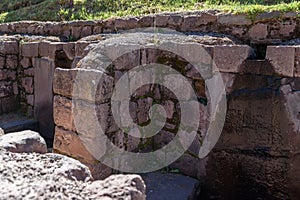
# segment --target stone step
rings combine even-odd
[[[152,172],[154,173],[150,173],[141,175],[143,179],[145,182],[147,190],[146,192],[147,196],[147,200],[181,200],[192,199],[193,192],[196,185],[199,181],[195,179],[182,175],[178,174],[166,173],[156,172]]]

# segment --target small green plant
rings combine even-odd
[[[181,173],[179,169],[175,168],[167,167],[164,168],[159,171],[164,174],[168,173],[179,174]]]
[[[72,38],[74,37],[70,35],[68,36],[67,37],[67,42],[77,41],[75,40],[77,39]]]

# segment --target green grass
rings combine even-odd
[[[70,0],[1,0],[0,5],[0,22],[7,22],[23,20],[55,21],[70,20],[81,20],[104,19],[119,16],[137,16],[146,14],[165,12],[201,10],[214,9],[221,10],[226,12],[241,13],[246,13],[252,16],[261,12],[278,10],[283,12],[290,11],[300,11],[300,1],[287,1],[285,2],[277,0],[242,0],[238,1],[220,0],[74,0],[72,5]]]

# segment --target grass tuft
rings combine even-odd
[[[300,1],[265,0],[241,0],[237,1],[221,0],[134,0],[136,1],[128,0],[1,0],[0,5],[0,22],[7,22],[25,20],[52,21],[73,20],[85,20],[106,19],[111,17],[132,16],[138,16],[148,14],[163,12],[185,11],[202,10],[218,10],[235,13],[245,13],[252,16],[262,12],[275,11],[287,12],[288,11],[300,11]]]

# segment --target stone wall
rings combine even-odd
[[[217,198],[223,199],[246,198],[276,198],[281,199],[297,197],[299,181],[297,174],[298,158],[297,153],[299,138],[299,126],[297,99],[299,98],[298,77],[299,59],[298,46],[269,46],[266,51],[266,58],[262,60],[251,60],[251,47],[244,45],[210,46],[202,45],[212,57],[221,73],[225,83],[228,101],[228,109],[224,129],[217,145],[207,158],[201,159],[197,157],[203,138],[207,129],[207,122],[209,115],[206,104],[202,102],[200,111],[202,116],[198,133],[195,140],[183,156],[169,167],[179,169],[181,173],[206,181],[206,197],[212,198],[212,193]],[[94,121],[89,114],[95,108],[99,114],[98,122],[105,127],[105,132],[112,142],[120,148],[134,152],[147,152],[159,149],[171,141],[178,127],[178,103],[172,95],[163,88],[152,85],[147,85],[136,91],[131,99],[130,108],[131,116],[136,123],[145,124],[149,119],[147,113],[153,103],[160,103],[167,112],[168,119],[162,131],[152,139],[137,139],[127,135],[118,128],[113,119],[109,99],[116,82],[122,75],[135,66],[154,62],[168,65],[179,71],[188,78],[197,94],[199,101],[207,99],[206,91],[202,84],[204,80],[181,58],[159,50],[144,49],[128,53],[114,61],[107,73],[103,75],[101,69],[101,52],[89,54],[73,69],[56,69],[54,81],[54,115],[56,126],[56,132],[54,144],[54,151],[75,157],[88,165],[96,177],[102,178],[113,172],[109,168],[101,164],[93,155],[79,136],[90,134],[91,138],[94,132],[86,133],[76,129],[74,121],[74,115],[84,115],[91,128]],[[73,87],[75,83],[76,75],[83,71],[89,79],[83,86],[82,95],[75,97],[82,100],[85,109],[78,114],[72,109]],[[101,84],[105,89],[97,99],[97,103],[93,106],[90,93],[91,83],[96,77],[102,75]],[[114,48],[119,49],[122,45],[126,45],[126,39],[122,38],[122,42],[119,47],[116,39]],[[104,41],[97,44],[104,49],[109,48]],[[127,37],[138,38],[135,34]],[[100,71],[88,71],[96,68]],[[88,49],[98,49],[92,46]],[[85,124],[84,120],[78,124]]]
[[[148,111],[153,103],[161,103],[167,112],[167,123],[158,135],[150,139],[136,139],[119,130],[111,115],[109,97],[118,79],[132,67],[153,62],[168,65],[182,73],[189,81],[196,92],[197,98],[201,104],[199,112],[201,113],[200,126],[195,140],[192,145],[179,160],[169,166],[187,175],[206,181],[204,197],[224,199],[265,198],[285,199],[299,197],[298,147],[299,143],[299,115],[300,109],[297,104],[300,98],[300,46],[272,46],[271,44],[299,37],[300,23],[296,13],[282,13],[274,12],[261,14],[250,20],[246,16],[208,12],[151,15],[140,17],[110,19],[102,21],[46,22],[20,22],[0,24],[0,32],[12,35],[0,37],[0,114],[20,110],[28,115],[37,118],[42,136],[49,141],[54,140],[54,151],[74,157],[89,166],[95,178],[102,179],[115,171],[100,163],[86,147],[79,136],[83,134],[74,123],[74,110],[72,109],[73,89],[77,73],[84,71],[91,80],[103,74],[98,65],[86,65],[87,54],[92,50],[104,44],[107,38],[116,37],[108,34],[84,37],[100,33],[108,33],[135,28],[154,26],[170,28],[184,32],[204,32],[227,33],[241,40],[220,45],[215,43],[201,45],[213,59],[220,72],[225,83],[228,102],[228,108],[225,125],[220,140],[208,157],[200,160],[197,155],[206,132],[209,115],[207,108],[208,97],[203,78],[196,73],[186,60],[178,56],[149,48],[131,52],[116,60],[104,75],[102,88],[97,96],[103,98],[96,103],[100,122],[106,127],[105,132],[114,144],[127,151],[138,152],[149,152],[160,148],[170,142],[176,134],[180,112],[176,98],[167,89],[154,85],[146,85],[135,92],[130,105],[132,118],[136,123],[146,125],[149,121]],[[91,121],[89,112],[94,106],[90,101],[89,91],[93,86],[87,82],[81,96],[82,104],[87,107],[80,114],[86,114],[86,122]],[[17,33],[29,34],[32,36],[14,35]],[[115,48],[125,43],[117,41]],[[101,61],[98,53],[94,60]],[[60,37],[44,37],[45,35],[54,36]],[[261,55],[254,55],[254,51]],[[184,42],[178,39],[178,43]]]
[[[18,97],[20,89],[19,86],[17,70],[18,68],[19,50],[19,46],[17,41],[13,40],[9,40],[7,41],[1,41],[0,56],[0,110],[0,114],[5,113],[11,112],[12,111],[18,109],[19,105]]]
[[[33,116],[38,119],[40,132],[42,136],[51,141],[54,137],[54,129],[53,106],[53,82],[54,72],[57,67],[64,68],[72,68],[72,63],[75,57],[80,56],[82,50],[82,45],[79,41],[78,44],[62,42],[53,42],[44,40],[40,42],[28,42],[21,45],[21,65],[24,70],[24,74],[29,75],[24,78],[24,83],[28,83],[31,87],[26,88],[26,98],[27,108],[29,109],[28,114],[31,110]]]
[[[12,112],[17,112],[22,113],[29,117],[34,117],[38,120],[40,131],[43,137],[49,141],[53,140],[54,136],[53,105],[53,93],[52,84],[55,67],[67,68],[71,68],[74,58],[82,52],[84,47],[88,45],[88,42],[75,44],[74,42],[59,42],[59,38],[36,37],[32,37],[17,35],[12,36],[1,36],[0,41],[1,48],[0,53],[1,62],[0,65],[0,93],[0,114],[4,114]]]
[[[163,14],[149,15],[138,17],[118,18],[114,18],[106,20],[92,21],[51,22],[43,22],[29,21],[8,23],[0,24],[0,30],[2,33],[17,34],[49,35],[62,36],[67,40],[76,40],[88,36],[103,33],[114,33],[136,28],[157,27],[168,28],[182,32],[216,32],[229,34],[244,41],[255,43],[279,43],[283,40],[299,37],[300,23],[297,12],[289,12],[281,13],[277,11],[257,14],[256,16],[248,16],[245,14],[226,14],[215,11],[209,11],[205,12],[168,13]]]

